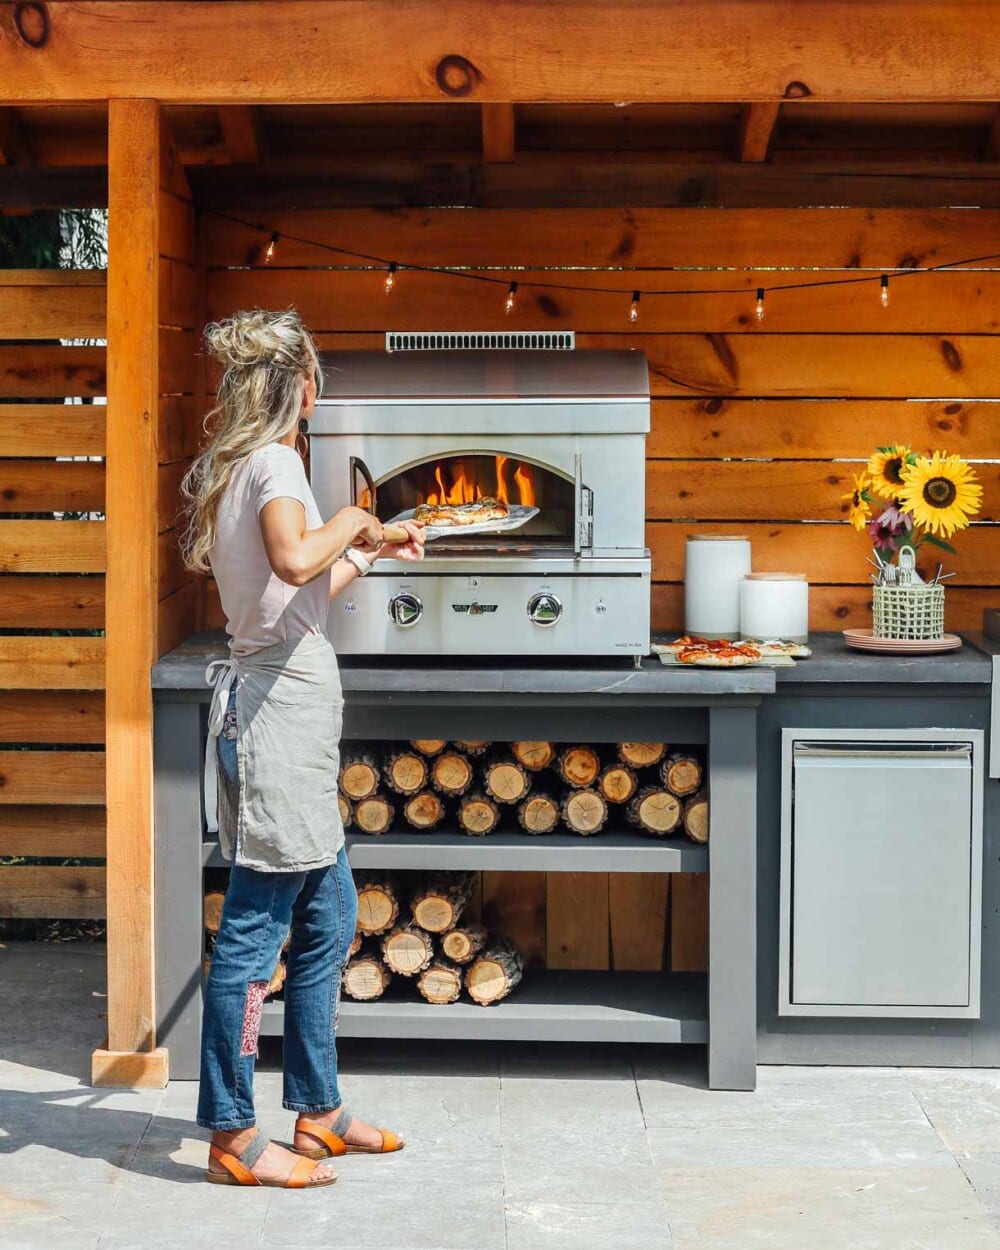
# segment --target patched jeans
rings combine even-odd
[[[342,1105],[337,1081],[336,1030],[342,971],[357,924],[357,894],[344,848],[333,865],[306,872],[265,872],[233,865],[204,996],[197,1124],[213,1130],[234,1130],[254,1126],[253,1078],[263,1002],[284,940],[290,934],[284,989],[284,1062],[283,1107],[299,1112],[321,1113]],[[218,740],[220,762],[230,778],[236,779],[235,741],[224,730]],[[234,712],[236,691],[232,692],[229,711]]]

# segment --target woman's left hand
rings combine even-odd
[[[424,526],[418,522],[410,520],[400,523],[410,536],[406,543],[384,543],[377,552],[378,558],[392,558],[407,561],[421,561],[424,557],[424,547],[425,541]]]

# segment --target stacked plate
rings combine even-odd
[[[854,649],[876,653],[902,655],[928,655],[955,650],[961,648],[962,640],[958,635],[945,633],[942,638],[930,640],[918,639],[888,639],[874,636],[871,630],[849,629],[842,631],[846,645]]]

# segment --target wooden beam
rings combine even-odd
[[[32,159],[30,147],[13,108],[0,108],[0,165],[29,165]]]
[[[780,103],[776,102],[745,103],[741,118],[739,148],[741,162],[762,162],[766,161],[771,140],[780,111]]]
[[[232,162],[256,164],[262,160],[263,148],[262,135],[258,110],[251,106],[243,105],[227,105],[219,107],[219,119],[225,148]]]
[[[486,103],[481,106],[483,160],[489,163],[508,163],[514,161],[515,151],[515,117],[513,103]]]
[[[108,1050],[120,1053],[151,1052],[155,1047],[153,908],[152,706],[149,678],[156,628],[156,422],[158,387],[158,284],[161,111],[155,100],[111,100],[109,107],[109,186],[108,295],[106,704],[107,781]],[[125,1068],[93,1058],[94,1082],[112,1083]]]
[[[0,211],[14,212],[65,208],[68,204],[79,208],[92,207],[107,207],[107,172],[102,167],[62,167],[32,168],[0,165]]]
[[[1000,208],[1000,180],[979,161],[946,166],[921,161],[881,169],[861,162],[808,165],[730,162],[689,164],[665,159],[604,156],[522,153],[515,162],[501,165],[466,159],[431,161],[409,154],[370,157],[321,155],[307,162],[282,161],[276,154],[267,165],[247,171],[225,167],[188,168],[189,179],[199,205],[245,214],[255,209],[286,210],[291,203],[302,209],[452,205],[499,208],[583,208],[625,204],[636,207],[800,207],[837,205],[864,208],[943,208],[965,204]],[[2,204],[3,172],[0,168],[0,200]]]
[[[553,0],[528,6],[521,0],[301,0],[293,8],[263,0],[50,0],[45,4],[5,5],[0,53],[0,81],[8,103],[89,101],[146,95],[168,103],[218,102],[235,96],[245,103],[423,101],[660,102],[799,99],[853,101],[979,101],[1000,99],[1000,30],[994,0],[917,0],[865,4],[862,21],[856,0],[693,0],[680,5],[644,0],[580,4],[579,0]],[[669,55],[635,56],[637,38],[646,49],[669,49]]]

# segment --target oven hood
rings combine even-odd
[[[513,434],[617,432],[646,434],[649,430],[650,397],[647,360],[641,351],[486,351],[453,352],[340,352],[323,355],[324,388],[310,423],[310,432],[318,434],[402,434],[415,433]]]

